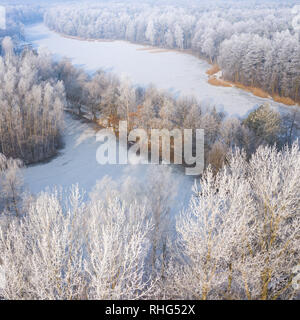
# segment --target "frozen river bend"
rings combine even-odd
[[[111,178],[113,184],[121,185],[128,184],[128,177],[136,188],[139,189],[139,183],[146,183],[153,173],[155,165],[146,165],[138,164],[135,159],[129,158],[129,165],[100,165],[96,159],[96,152],[101,143],[96,141],[97,130],[90,124],[77,119],[73,119],[71,115],[67,114],[65,118],[64,140],[65,146],[59,153],[57,157],[46,163],[41,164],[28,167],[24,170],[25,178],[25,182],[30,191],[36,194],[47,189],[52,190],[57,187],[61,187],[68,191],[73,185],[78,184],[80,189],[85,190],[85,198],[86,200],[98,180]],[[191,189],[194,182],[193,178],[184,175],[178,167],[172,170],[171,178],[180,188],[173,206],[174,213],[179,212],[189,201],[191,194]],[[107,185],[105,189],[109,190],[114,185]],[[132,190],[132,196],[137,190]]]
[[[42,24],[26,27],[26,40],[32,43],[35,48],[46,48],[57,57],[69,57],[74,64],[82,67],[89,72],[93,72],[100,68],[113,72],[119,75],[127,75],[135,84],[146,85],[152,83],[158,87],[169,90],[176,94],[195,95],[198,99],[225,111],[229,115],[244,115],[256,106],[267,100],[259,98],[235,88],[227,88],[215,87],[208,84],[205,72],[209,67],[207,63],[187,54],[176,52],[152,52],[139,45],[131,44],[123,41],[105,42],[94,42],[65,38],[56,33],[51,31]],[[57,157],[50,162],[29,167],[25,171],[25,182],[28,188],[34,193],[57,186],[68,188],[77,183],[88,195],[98,180],[108,176],[121,185],[128,176],[144,181],[147,176],[147,171],[150,166],[140,165],[112,165],[100,166],[96,160],[96,151],[99,145],[96,141],[96,132],[87,123],[82,123],[67,116],[64,137],[65,146]],[[179,172],[173,171],[174,179],[181,185],[173,210],[177,212],[185,206],[189,200],[194,179]],[[281,105],[271,102],[275,106]]]
[[[167,89],[176,94],[193,95],[201,101],[214,106],[230,115],[244,116],[256,106],[267,101],[275,107],[282,107],[284,106],[271,100],[257,97],[249,93],[237,88],[227,87],[216,87],[208,84],[206,70],[210,68],[209,64],[191,55],[173,51],[151,50],[145,50],[146,47],[122,41],[103,42],[99,41],[83,41],[74,39],[66,38],[50,30],[43,24],[37,24],[25,28],[27,41],[32,43],[35,48],[46,48],[58,57],[67,57],[71,59],[74,64],[82,67],[88,71],[93,72],[100,68],[113,72],[118,75],[125,75],[129,77],[134,84],[145,85],[153,84],[159,88]]]

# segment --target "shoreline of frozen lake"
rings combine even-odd
[[[25,26],[25,34],[26,40],[32,44],[34,48],[44,48],[48,50],[58,58],[67,57],[76,65],[81,67],[91,74],[101,68],[103,70],[112,72],[119,76],[125,76],[129,78],[134,85],[148,86],[153,83],[157,88],[167,90],[171,92],[176,96],[183,95],[190,95],[194,96],[205,105],[214,106],[219,110],[224,112],[229,116],[235,116],[244,117],[252,110],[261,104],[267,102],[275,108],[289,108],[284,105],[276,102],[271,99],[257,97],[250,93],[234,87],[218,87],[210,85],[207,81],[208,77],[206,71],[211,67],[207,62],[187,53],[175,51],[168,51],[151,53],[151,51],[145,50],[138,50],[146,46],[131,43],[124,41],[87,41],[65,37],[47,28],[43,23]]]
[[[73,119],[72,115],[66,113],[65,118],[65,127],[63,132],[64,146],[59,152],[57,156],[47,163],[35,164],[23,169],[25,186],[32,194],[37,194],[43,191],[51,191],[62,188],[65,197],[67,195],[72,186],[78,184],[80,190],[85,191],[84,201],[89,200],[89,194],[93,189],[97,182],[108,177],[119,186],[125,183],[128,177],[135,179],[138,183],[147,184],[147,179],[151,173],[151,169],[157,165],[145,165],[141,164],[135,159],[129,159],[129,164],[125,165],[110,165],[112,164],[100,165],[97,161],[96,156],[97,150],[101,143],[96,141],[97,130],[91,124],[81,120]],[[181,211],[186,208],[192,194],[192,188],[195,182],[194,178],[190,176],[186,176],[174,166],[171,177],[179,186],[175,201],[172,207],[171,217],[175,217]],[[108,189],[112,186],[107,186]]]
[[[46,48],[58,58],[65,57],[70,58],[75,65],[82,67],[89,72],[93,72],[100,68],[111,71],[120,76],[125,75],[129,77],[134,84],[147,86],[152,83],[159,88],[169,90],[175,94],[193,95],[197,98],[207,103],[214,104],[220,109],[224,110],[230,115],[244,115],[259,104],[269,100],[256,97],[251,94],[235,88],[214,87],[207,83],[207,76],[205,72],[209,67],[208,63],[188,54],[173,51],[167,52],[154,53],[144,50],[136,50],[143,46],[122,41],[102,42],[94,42],[65,38],[50,30],[42,24],[25,26],[26,40],[36,48]],[[96,152],[99,145],[96,141],[96,135],[91,126],[66,116],[66,127],[63,133],[65,146],[57,157],[48,162],[28,167],[24,171],[25,184],[31,192],[36,194],[48,188],[53,189],[56,185],[67,189],[76,183],[89,194],[97,181],[108,175],[115,181],[121,184],[127,176],[135,177],[146,183],[145,178],[146,165],[109,165],[101,166],[96,161]],[[186,207],[192,193],[191,189],[194,183],[194,179],[179,172],[174,171],[174,175],[180,186],[173,212],[178,212]],[[281,105],[270,100],[270,104],[279,106]]]

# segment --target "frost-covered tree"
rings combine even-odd
[[[155,166],[149,168],[146,173],[145,183],[142,183],[136,179],[129,177],[119,185],[107,176],[97,183],[90,195],[92,202],[117,197],[129,205],[137,203],[145,210],[144,215],[139,218],[142,221],[152,221],[152,230],[147,236],[149,242],[151,254],[147,258],[149,259],[152,271],[154,272],[162,267],[163,259],[163,254],[165,253],[168,239],[172,230],[172,221],[171,212],[172,206],[179,187],[178,183],[175,179],[170,168]]]
[[[87,297],[91,299],[135,299],[142,298],[151,287],[151,283],[145,278],[146,274],[146,267],[145,263],[150,246],[149,235],[152,229],[151,220],[146,220],[146,208],[138,204],[137,202],[126,205],[126,202],[120,202],[112,198],[108,198],[105,203],[101,202],[97,202],[91,206],[90,211],[89,229],[87,249],[89,253],[88,257],[85,263],[84,269],[87,274],[90,283],[88,286]]]
[[[145,37],[149,40],[152,45],[155,45],[156,39],[156,33],[155,26],[153,20],[150,20],[147,26],[146,33],[145,32]]]
[[[109,198],[88,204],[82,202],[82,193],[76,186],[71,189],[67,207],[60,192],[44,193],[40,194],[37,199],[32,201],[25,216],[20,220],[12,220],[6,229],[0,227],[0,233],[1,267],[4,272],[6,284],[0,295],[5,299],[41,299],[45,300],[102,299],[137,299],[147,295],[152,286],[152,280],[148,275],[144,264],[148,253],[150,245],[148,236],[152,228],[151,220],[145,220],[145,208],[135,203],[128,205],[119,198]]]
[[[54,155],[60,143],[60,133],[63,122],[62,115],[65,104],[65,93],[63,83],[56,78],[55,67],[55,63],[50,61],[47,54],[35,54],[31,51],[24,51],[22,55],[15,55],[12,49],[12,42],[8,39],[4,39],[5,56],[0,58],[0,152],[9,157],[20,158],[26,163],[30,163],[39,161]]]
[[[273,144],[279,141],[278,138],[281,128],[281,119],[279,113],[271,109],[270,104],[266,104],[261,106],[257,109],[249,114],[249,116],[245,119],[243,123],[255,133],[256,137],[261,140],[257,143],[259,144],[264,143]]]
[[[292,26],[293,14],[288,3],[281,4],[271,1],[260,3],[255,2],[235,1],[223,2],[219,1],[213,5],[203,2],[192,5],[187,4],[173,5],[152,5],[136,3],[125,4],[115,3],[98,4],[91,8],[83,4],[74,6],[60,6],[47,10],[45,16],[45,22],[51,29],[68,34],[89,38],[125,39],[136,42],[177,49],[191,49],[198,55],[220,65],[225,79],[239,82],[260,88],[275,96],[289,97],[296,101],[300,100],[299,79],[299,51],[299,36]]]
[[[183,32],[180,26],[178,25],[175,26],[174,34],[177,47],[181,49],[184,49],[184,37]]]
[[[215,176],[209,168],[200,182],[200,186],[195,188],[195,192],[188,210],[182,214],[177,223],[177,230],[179,234],[178,248],[171,263],[169,264],[167,280],[164,280],[164,290],[163,294],[167,297],[186,299],[280,299],[296,298],[297,293],[292,284],[294,267],[299,264],[299,182],[300,151],[298,143],[294,143],[291,149],[285,149],[279,152],[273,147],[260,147],[247,164],[245,153],[238,151],[233,155],[228,165]]]
[[[121,119],[126,119],[129,127],[130,129],[132,126],[132,117],[133,113],[136,109],[136,95],[135,90],[128,79],[123,79],[120,84],[119,89],[119,95],[117,103],[117,107],[118,113]]]
[[[9,158],[8,160],[4,155],[0,153],[0,215],[1,211],[14,214],[18,216],[20,215],[20,209],[19,205],[23,183],[23,178],[20,170],[23,166],[22,161]]]

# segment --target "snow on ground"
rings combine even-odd
[[[91,125],[74,119],[67,114],[63,137],[65,145],[57,157],[48,162],[28,167],[24,171],[26,187],[35,194],[45,190],[52,190],[56,187],[61,187],[66,190],[76,183],[80,188],[86,191],[86,199],[98,180],[108,176],[121,185],[128,176],[136,178],[141,182],[145,181],[150,165],[135,164],[136,160],[132,159],[131,164],[125,165],[100,165],[96,160],[96,152],[101,143],[96,141],[96,132]],[[143,53],[135,48],[139,46],[129,45],[125,42],[87,42],[64,38],[48,30],[43,24],[26,27],[26,40],[33,43],[35,47],[46,47],[58,58],[65,56],[71,58],[74,64],[84,67],[87,71],[92,72],[100,68],[113,71],[118,74],[129,75],[131,69],[136,71],[136,83],[146,84],[142,80],[147,78],[147,74],[139,67],[146,62],[145,57],[140,60],[134,58],[133,53]],[[192,193],[191,190],[194,183],[194,179],[185,175],[175,167],[172,174],[180,186],[180,191],[177,195],[175,204],[172,208],[174,215],[186,207]],[[153,70],[151,80],[159,70]],[[94,48],[88,44],[95,44]],[[132,55],[132,59],[127,58]],[[156,68],[159,61],[157,59]],[[124,64],[125,68],[121,69]]]
[[[65,146],[57,157],[46,163],[30,166],[24,169],[24,175],[25,185],[32,193],[36,194],[47,189],[52,190],[57,186],[62,187],[66,190],[75,184],[78,184],[80,189],[86,190],[86,199],[98,180],[100,180],[106,176],[110,176],[117,184],[123,183],[128,176],[136,178],[141,182],[148,183],[145,179],[147,175],[147,171],[152,165],[133,164],[123,165],[102,165],[97,162],[96,157],[96,152],[101,143],[96,141],[96,135],[97,131],[93,129],[92,125],[72,118],[72,116],[67,114],[65,119],[64,140]],[[180,190],[177,195],[176,199],[176,203],[172,209],[174,214],[179,212],[188,204],[191,194],[191,189],[194,183],[194,179],[185,175],[175,167],[173,170],[173,176],[180,186]],[[138,162],[133,159],[134,164]]]
[[[207,63],[196,58],[191,55],[175,52],[168,52],[152,53],[146,50],[137,50],[142,47],[122,41],[106,42],[92,42],[65,38],[51,31],[42,24],[25,27],[27,41],[32,43],[34,47],[46,48],[58,58],[65,56],[72,59],[74,64],[82,67],[89,72],[93,72],[100,68],[113,72],[119,75],[126,75],[132,80],[134,84],[145,85],[152,83],[158,87],[169,90],[176,94],[194,95],[201,100],[209,104],[215,104],[219,109],[226,111],[228,115],[244,115],[258,105],[266,101],[266,99],[258,98],[247,92],[234,88],[215,87],[208,84],[205,72],[209,67]],[[49,162],[29,167],[24,170],[26,186],[34,193],[59,185],[64,188],[68,188],[77,183],[88,193],[92,190],[97,181],[108,175],[116,182],[121,183],[129,176],[136,177],[141,181],[145,181],[146,173],[148,166],[142,165],[99,165],[96,160],[96,150],[99,145],[96,141],[95,132],[91,126],[67,116],[64,137],[65,146],[57,157]],[[191,195],[191,189],[194,182],[193,178],[186,176],[182,172],[174,171],[174,176],[181,186],[173,210],[177,214],[188,202]],[[272,105],[279,106],[281,105],[270,101]]]
[[[129,77],[134,84],[143,85],[148,85],[152,83],[159,88],[167,89],[177,95],[181,94],[186,95],[193,95],[208,105],[214,105],[220,110],[224,111],[230,116],[244,116],[251,110],[264,102],[268,102],[275,107],[284,107],[284,106],[269,99],[265,99],[257,97],[250,93],[237,88],[223,87],[216,87],[208,84],[206,70],[211,67],[208,63],[188,54],[173,51],[157,52],[150,50],[138,50],[146,48],[139,45],[133,44],[123,41],[102,42],[83,41],[74,39],[66,38],[50,30],[43,24],[36,24],[25,28],[26,36],[27,41],[31,42],[34,47],[46,48],[58,57],[65,56],[72,59],[74,64],[82,67],[88,71],[93,72],[100,68],[113,72],[119,75],[125,75]]]

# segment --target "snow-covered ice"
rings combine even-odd
[[[166,51],[166,52],[147,50],[143,46],[122,41],[103,42],[99,41],[83,41],[74,39],[66,38],[50,30],[43,24],[36,24],[25,28],[26,36],[27,41],[32,43],[34,47],[46,48],[58,57],[67,57],[71,59],[74,64],[82,67],[91,73],[100,68],[117,74],[126,76],[130,78],[134,84],[143,85],[153,84],[159,88],[168,89],[176,95],[193,95],[206,104],[214,106],[223,111],[230,116],[235,115],[244,116],[251,110],[264,102],[268,102],[275,107],[284,107],[284,105],[275,102],[269,99],[265,99],[257,97],[250,93],[237,88],[212,86],[207,81],[208,77],[205,72],[211,67],[208,63],[191,55],[174,51]]]
[[[42,24],[25,27],[27,41],[32,43],[35,48],[46,48],[57,57],[69,57],[74,64],[82,67],[89,72],[93,72],[100,68],[122,75],[128,76],[134,84],[145,85],[152,83],[158,87],[169,90],[176,94],[194,95],[199,99],[217,107],[230,115],[244,116],[251,109],[267,100],[256,97],[249,93],[235,88],[229,88],[215,87],[208,84],[205,72],[209,67],[208,63],[190,55],[172,51],[168,52],[152,53],[146,50],[139,50],[142,46],[128,43],[124,41],[102,42],[94,42],[65,38],[50,30]],[[65,146],[57,157],[49,162],[25,168],[25,183],[32,192],[37,193],[49,187],[50,189],[57,185],[67,188],[74,184],[78,183],[80,188],[90,192],[96,182],[105,176],[109,176],[119,183],[129,176],[138,177],[142,182],[145,177],[147,166],[143,165],[99,165],[96,160],[96,150],[99,145],[96,141],[95,132],[90,125],[74,120],[67,116],[64,137]],[[189,200],[194,179],[185,175],[181,172],[173,171],[181,187],[173,211],[179,212],[186,205]],[[269,101],[276,106],[280,106],[280,104]]]
[[[96,141],[96,136],[97,132],[90,123],[86,123],[79,120],[74,120],[68,113],[65,118],[64,139],[65,145],[57,157],[46,163],[30,166],[24,169],[25,186],[32,192],[36,194],[47,189],[52,190],[56,187],[61,187],[67,190],[73,185],[78,184],[80,189],[83,189],[86,193],[86,198],[97,182],[106,176],[110,177],[118,184],[123,183],[128,176],[136,178],[141,182],[148,183],[145,180],[147,176],[147,171],[151,165],[143,165],[132,159],[137,164],[119,165],[110,165],[112,164],[103,165],[99,164],[96,159],[96,152],[101,143]],[[176,198],[176,203],[173,208],[174,214],[183,209],[189,201],[194,180],[192,177],[186,176],[177,168],[173,168],[173,175],[180,186],[180,190]]]

